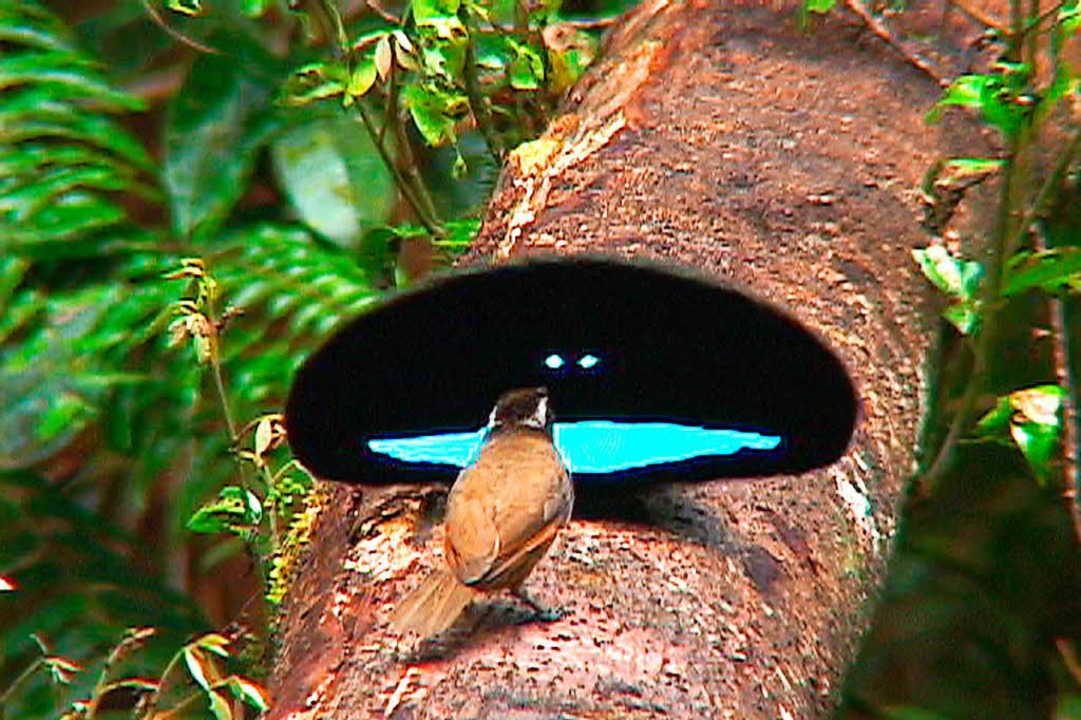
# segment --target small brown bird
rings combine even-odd
[[[478,593],[508,589],[538,612],[549,616],[551,612],[527,595],[521,587],[536,563],[542,558],[573,510],[573,485],[569,473],[552,441],[552,417],[545,388],[511,390],[500,397],[490,416],[487,432],[477,459],[460,473],[450,492],[446,508],[444,549],[447,568],[437,568],[395,611],[391,623],[398,631],[412,631],[425,638],[448,629]]]

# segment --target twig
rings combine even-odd
[[[1027,145],[1028,133],[1023,132],[1011,141],[997,209],[997,213],[981,296],[982,316],[977,334],[971,341],[972,361],[963,395],[946,436],[926,472],[918,480],[924,492],[933,492],[941,478],[950,470],[954,449],[972,423],[977,402],[984,391],[987,362],[996,340],[997,314],[1006,263],[1024,234],[1012,232],[1011,221],[1020,173],[1018,166],[1022,149]]]
[[[1064,495],[1071,499],[1076,511],[1078,471],[1078,464],[1081,460],[1078,454],[1078,415],[1075,401],[1076,391],[1071,362],[1071,346],[1066,317],[1065,304],[1060,297],[1051,297],[1051,314],[1054,364],[1057,384],[1066,390],[1063,412],[1064,425],[1063,436],[1064,479],[1065,483]],[[1037,231],[1037,250],[1044,251],[1048,250],[1045,233]]]
[[[862,19],[865,24],[872,32],[900,54],[904,59],[937,82],[941,86],[945,87],[949,82],[930,63],[908,48],[891,34],[887,27],[857,0],[845,0],[845,6]]]
[[[364,107],[362,102],[358,102],[354,106],[366,129],[382,161],[392,174],[398,188],[414,212],[419,222],[433,235],[442,236],[443,232],[434,217],[428,214],[415,193],[413,187],[409,184],[396,163],[387,150],[381,134],[376,127]],[[395,122],[396,129],[400,123]]]
[[[459,11],[459,17],[466,27],[467,37],[463,70],[464,85],[469,104],[478,127],[485,140],[491,155],[497,166],[502,164],[504,151],[494,127],[491,114],[485,100],[478,89],[478,78],[476,68],[475,43],[474,37],[475,27],[470,20],[468,11],[463,3]]]
[[[140,0],[141,4],[156,25],[176,40],[198,51],[208,54],[220,54],[219,50],[203,44],[177,30],[168,24],[155,8],[154,9],[148,0]]]
[[[391,24],[400,25],[404,24],[404,18],[399,18],[388,11],[372,0],[365,0],[366,7],[385,21]]]

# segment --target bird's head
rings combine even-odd
[[[518,428],[528,428],[551,433],[553,418],[550,408],[547,388],[538,388],[525,388],[512,390],[501,395],[491,413],[489,419],[488,428],[490,432]]]

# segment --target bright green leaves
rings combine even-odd
[[[349,83],[349,72],[345,66],[334,62],[318,62],[308,64],[295,70],[289,79],[282,87],[281,102],[286,106],[301,107],[320,100],[331,98],[344,94]]]
[[[978,293],[983,272],[979,263],[962,260],[951,255],[947,249],[939,244],[927,248],[914,250],[913,256],[925,276],[954,302],[944,312],[944,317],[963,334],[967,335],[975,331],[979,326]]]
[[[978,329],[980,321],[978,292],[983,275],[982,265],[974,261],[967,261],[953,256],[941,244],[914,251],[913,255],[923,274],[953,302],[944,312],[944,317],[964,335],[970,335]],[[1081,248],[1069,247],[1037,252],[1025,251],[1014,255],[1006,265],[1001,294],[1003,298],[1015,297],[1034,290],[1050,294],[1071,293],[1081,290]]]
[[[276,173],[299,217],[312,229],[341,247],[355,247],[364,229],[386,221],[396,196],[392,178],[362,126],[352,118],[338,113],[330,116],[312,116],[275,140],[271,147]]]
[[[6,347],[0,367],[0,384],[5,390],[5,406],[0,414],[0,467],[20,467],[60,448],[98,416],[100,406],[112,390],[146,381],[142,374],[122,370],[125,359],[143,340],[141,331],[149,327],[168,302],[167,295],[137,280],[127,283],[122,275],[113,285],[93,286],[48,296],[24,295],[38,314],[23,325],[19,343]],[[14,300],[8,307],[17,312],[25,306]]]
[[[464,95],[455,92],[445,91],[434,85],[409,85],[402,89],[402,99],[422,136],[429,145],[438,146],[454,142],[456,138],[455,125],[465,117],[469,110],[468,101]]]
[[[114,239],[127,220],[127,213],[117,199],[117,193],[132,192],[152,200],[155,191],[148,185],[146,171],[152,166],[143,149],[111,116],[143,108],[143,102],[110,86],[94,62],[76,50],[52,16],[27,4],[11,3],[0,12],[0,39],[11,45],[0,59],[0,251],[36,254],[56,252],[58,242],[69,246],[62,251],[73,256],[98,254],[108,231]]]
[[[272,59],[252,44],[241,42],[232,54],[203,55],[196,61],[172,107],[166,139],[166,156],[162,176],[169,191],[175,229],[179,235],[204,237],[219,229],[245,190],[257,153],[277,126],[278,119],[270,112],[272,95],[279,82]]]
[[[511,87],[517,90],[536,90],[540,89],[545,78],[544,63],[540,55],[533,48],[528,45],[509,39],[507,42],[514,54],[508,68],[508,76]]]
[[[995,408],[986,414],[979,422],[976,429],[978,434],[1014,444],[1019,448],[1034,473],[1041,483],[1050,485],[1054,472],[1053,465],[1061,431],[1061,415],[1066,391],[1055,385],[1041,385],[1012,392],[1007,396],[998,398]]]
[[[811,12],[819,14],[824,14],[830,12],[835,6],[837,0],[804,0],[803,5],[804,12]]]
[[[456,16],[461,5],[461,0],[414,0],[411,4],[413,16],[418,25],[429,25],[436,24],[449,18]]]
[[[269,700],[265,690],[247,678],[226,672],[224,665],[230,654],[228,650],[230,641],[219,633],[207,633],[181,648],[180,657],[190,677],[206,698],[208,710],[216,720],[241,720],[249,715],[242,707],[237,707],[230,697],[253,708],[258,715],[269,708]],[[163,685],[167,681],[166,677],[162,679]]]
[[[1077,33],[1081,28],[1081,4],[1075,0],[1069,2],[1063,3],[1058,16],[1059,29],[1064,37],[1069,37]]]
[[[1073,247],[1066,247],[1051,250],[1036,252],[1022,252],[1015,255],[1007,265],[1007,279],[1002,293],[1006,296],[1017,295],[1032,289],[1038,289],[1051,294],[1081,291],[1081,248]]]
[[[927,122],[936,122],[941,116],[943,108],[949,106],[960,106],[977,110],[982,120],[997,129],[1008,139],[1016,138],[1022,128],[1031,123],[1036,116],[1043,116],[1062,96],[1066,89],[1062,87],[1042,98],[1036,95],[1032,88],[1032,69],[1028,64],[1000,61],[994,65],[995,72],[991,74],[961,76],[953,81],[937,104],[927,115]]]
[[[263,516],[262,502],[253,492],[236,486],[227,486],[221,490],[218,499],[199,508],[187,523],[187,527],[194,532],[207,533],[232,532],[246,539],[257,530]]]

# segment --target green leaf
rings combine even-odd
[[[977,423],[976,429],[979,434],[1004,434],[1009,426],[1012,411],[1008,397],[1001,397],[997,399],[995,408],[985,414]]]
[[[942,99],[937,104],[946,106],[953,105],[978,109],[982,107],[986,95],[989,89],[993,90],[1000,86],[996,77],[985,75],[964,75],[956,79],[948,86]]]
[[[229,656],[228,648],[229,644],[229,640],[219,633],[206,633],[195,640],[192,645],[220,657],[225,658]]]
[[[591,35],[582,31],[568,28],[560,30],[561,26],[548,26],[542,34],[548,54],[551,70],[549,79],[550,91],[555,94],[561,94],[576,82],[596,57],[598,44]]]
[[[241,41],[235,54],[202,55],[194,63],[181,90],[172,105],[166,134],[163,178],[170,194],[173,222],[178,233],[185,236],[192,234],[210,235],[221,225],[244,192],[258,152],[278,124],[271,101],[272,90],[277,86],[277,79],[270,71],[275,67],[272,58],[250,43]]]
[[[1074,2],[1065,3],[1059,13],[1058,21],[1060,30],[1064,37],[1069,37],[1078,32],[1081,27],[1081,4]]]
[[[1058,697],[1056,710],[1054,716],[1056,720],[1081,720],[1081,694],[1073,693],[1068,694],[1063,694]]]
[[[402,91],[402,98],[408,108],[419,131],[429,145],[436,146],[452,143],[456,138],[454,127],[458,119],[462,118],[468,109],[468,101],[464,95],[443,91],[427,85],[406,85]]]
[[[216,720],[236,720],[232,712],[230,705],[222,695],[216,691],[207,692],[209,707]]]
[[[340,112],[333,116],[307,120],[275,140],[271,148],[275,171],[292,205],[302,220],[318,233],[342,247],[355,247],[365,229],[386,221],[396,199],[396,189],[389,170],[384,166],[365,128]]]
[[[258,525],[262,517],[262,503],[252,492],[237,486],[227,486],[220,491],[219,498],[200,507],[187,523],[188,530],[199,533],[215,533],[229,531],[239,533],[249,531]]]
[[[980,315],[974,303],[966,301],[961,301],[946,308],[943,312],[943,317],[953,325],[964,335],[970,335],[976,331],[979,327],[981,319]]]
[[[944,162],[936,178],[936,183],[943,183],[950,184],[962,182],[971,178],[978,178],[991,173],[996,172],[1004,166],[1005,160],[986,158],[952,158]]]
[[[210,682],[208,679],[206,670],[203,666],[204,660],[201,653],[197,651],[194,647],[189,646],[182,649],[182,653],[185,664],[191,676],[204,691],[210,693]]]
[[[245,678],[234,676],[229,678],[229,686],[235,696],[261,712],[265,712],[269,707],[268,701],[262,688],[253,682]]]
[[[309,64],[295,70],[283,86],[280,96],[280,103],[292,107],[301,107],[317,101],[344,94],[350,82],[350,76],[345,66],[337,63],[327,63],[320,62]]]
[[[249,17],[261,17],[273,4],[272,0],[240,0],[240,7],[242,12]]]
[[[411,4],[414,20],[419,25],[423,25],[438,19],[456,16],[462,0],[414,0]]]
[[[928,122],[936,122],[941,115],[942,108],[948,106],[961,106],[978,110],[982,119],[999,130],[1007,137],[1014,137],[1029,114],[1031,109],[1017,101],[1017,97],[1024,87],[1029,70],[1025,64],[998,63],[999,74],[961,76],[952,82],[941,99],[927,116]]]
[[[1020,294],[1033,289],[1039,289],[1053,294],[1065,291],[1075,292],[1081,288],[1081,248],[1065,247],[1046,251],[1017,253],[1008,263],[1003,295],[1008,297]]]
[[[425,25],[419,39],[423,68],[430,77],[438,78],[448,85],[458,83],[463,76],[469,38],[465,27],[457,17],[450,16],[436,21],[432,21]]]
[[[167,0],[167,7],[172,11],[191,16],[197,16],[203,12],[203,8],[200,0]]]
[[[1060,386],[1047,384],[1014,391],[1007,396],[998,398],[995,409],[985,415],[976,426],[977,433],[994,438],[1002,438],[1007,435],[1020,450],[1040,483],[1046,485],[1051,482],[1054,469],[1053,464],[1058,446],[1061,430],[1061,411],[1066,392]]]
[[[945,246],[936,245],[925,248],[913,250],[912,254],[924,275],[937,287],[953,299],[974,300],[982,277],[982,265],[973,261],[965,261],[951,256]]]
[[[1041,485],[1050,486],[1053,472],[1052,462],[1058,449],[1059,428],[1030,422],[1011,423],[1011,436],[1022,452],[1025,458]]]
[[[519,90],[535,90],[541,88],[545,77],[543,60],[539,54],[526,44],[509,41],[510,46],[514,50],[515,55],[510,64],[508,70],[509,79],[512,87]]]
[[[135,96],[113,89],[98,72],[97,65],[76,52],[66,51],[9,53],[0,64],[0,91],[8,91],[23,86],[31,86],[48,90],[51,95],[68,97],[99,111],[109,112],[143,110],[146,104]]]
[[[837,0],[804,0],[804,7],[806,11],[822,14],[828,13],[830,11],[835,7]]]
[[[366,58],[357,62],[350,77],[346,90],[347,95],[351,98],[360,98],[367,94],[369,90],[373,87],[377,77],[377,70],[374,58]]]
[[[42,8],[26,2],[8,2],[0,6],[0,42],[15,47],[22,47],[43,50],[73,50],[74,46],[69,29],[58,18]]]

